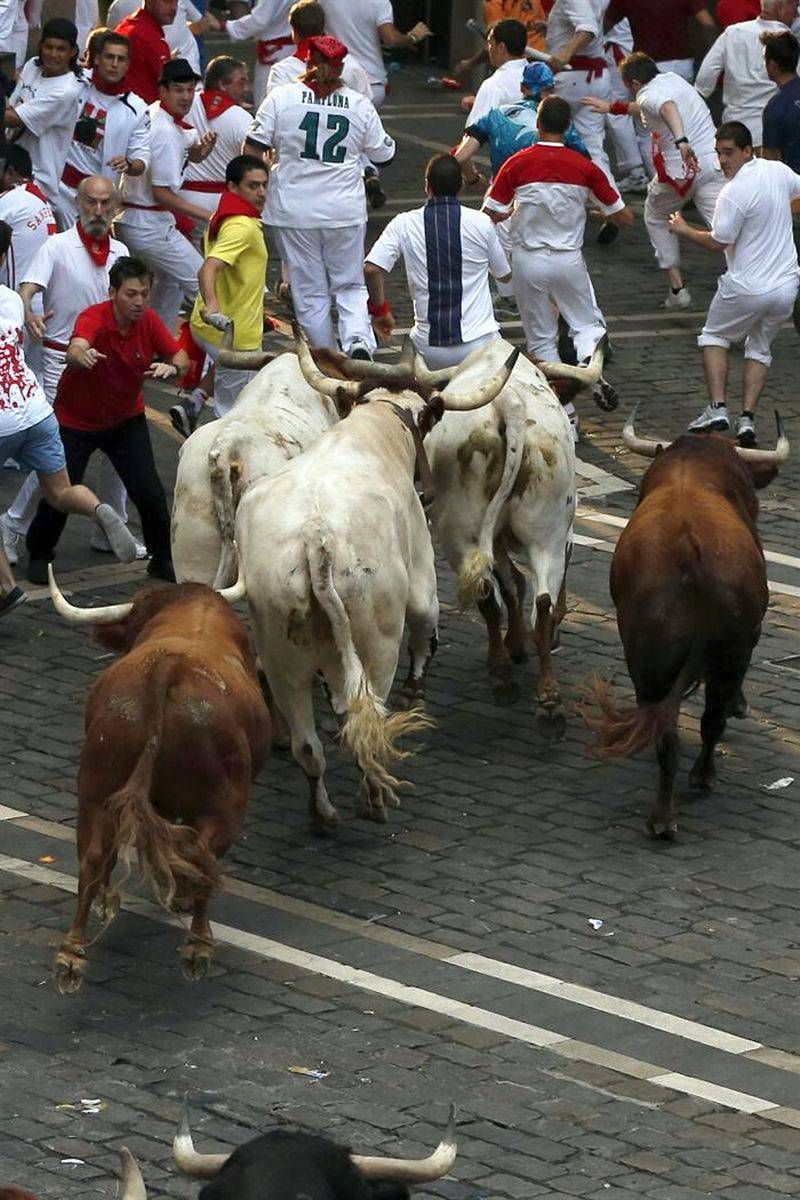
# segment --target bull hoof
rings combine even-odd
[[[672,818],[667,821],[657,820],[652,817],[648,819],[647,826],[648,830],[652,836],[658,840],[669,842],[674,842],[677,834],[678,828],[676,819]]]
[[[397,698],[397,701],[395,706],[397,711],[408,711],[424,699],[423,689],[420,683],[417,685],[404,685]]]
[[[748,717],[749,713],[749,704],[742,694],[732,705],[729,713],[730,717],[738,719],[744,719]]]
[[[552,741],[562,741],[566,733],[567,721],[565,711],[561,703],[537,698],[540,706],[536,715],[537,726],[542,734]]]
[[[213,944],[192,940],[188,940],[181,949],[181,967],[184,978],[191,982],[197,982],[205,978],[208,974],[213,954]]]
[[[714,769],[706,770],[695,765],[690,771],[688,779],[689,785],[693,790],[705,793],[712,792],[715,781],[715,773]]]
[[[521,641],[509,640],[508,635],[504,641],[505,648],[508,653],[511,660],[516,666],[527,662],[529,655],[524,640]]]
[[[507,660],[494,665],[489,664],[489,676],[494,702],[501,706],[509,706],[517,702],[520,697],[520,686],[516,679],[511,663]]]
[[[82,988],[85,970],[85,959],[70,951],[61,950],[57,953],[54,963],[54,981],[57,991],[62,995],[75,994]]]

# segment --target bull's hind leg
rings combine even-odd
[[[505,647],[514,663],[525,662],[527,655],[524,610],[526,587],[525,577],[512,561],[504,547],[498,546],[496,550],[496,562],[495,573],[508,615],[508,627],[504,642]]]
[[[689,774],[690,787],[706,792],[712,789],[716,776],[714,757],[715,748],[724,732],[728,715],[732,713],[737,702],[743,699],[742,686],[750,655],[738,674],[729,674],[730,663],[726,664],[727,670],[725,676],[709,671],[705,689],[705,706],[701,721],[702,748]]]
[[[184,976],[191,981],[198,981],[207,975],[213,955],[214,945],[213,936],[208,916],[209,894],[204,894],[194,898],[190,930],[181,949],[181,965]]]
[[[534,635],[539,665],[539,673],[536,699],[540,707],[540,722],[547,733],[556,738],[563,738],[566,727],[566,717],[552,661],[553,644],[557,625],[556,608],[553,604],[550,595],[545,593],[536,597],[534,608],[535,620]]]
[[[670,841],[677,831],[677,821],[674,803],[674,783],[678,767],[679,747],[677,724],[675,726],[667,730],[658,737],[656,743],[656,751],[660,774],[656,805],[647,822],[648,829],[654,836]]]
[[[312,834],[324,835],[339,823],[339,815],[328,795],[324,780],[326,760],[322,745],[316,731],[314,719],[312,685],[311,678],[299,684],[273,684],[273,695],[289,724],[292,754],[305,774],[309,790],[309,815]]]
[[[408,709],[424,698],[425,679],[429,665],[438,647],[438,625],[439,609],[435,577],[431,586],[424,587],[422,595],[417,595],[412,587],[407,607],[406,618],[409,634],[409,651],[410,661],[409,672],[398,698],[398,709]]]
[[[108,826],[102,811],[93,806],[90,818],[79,814],[77,846],[79,859],[79,871],[77,905],[73,921],[63,939],[54,961],[54,980],[57,990],[63,995],[77,992],[82,984],[86,966],[86,928],[92,904],[101,889],[105,892],[115,859],[113,832]]]
[[[513,666],[509,652],[504,643],[502,629],[502,612],[494,589],[488,595],[477,601],[477,606],[486,624],[489,643],[487,661],[495,701],[502,705],[510,705],[519,698],[519,686],[514,677]]]

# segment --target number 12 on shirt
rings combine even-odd
[[[305,146],[299,157],[334,164],[344,163],[346,155],[346,147],[343,143],[350,129],[350,118],[341,114],[328,114],[326,121],[326,127],[331,133],[324,142],[321,157],[317,150],[321,113],[308,111],[298,126],[305,132]]]

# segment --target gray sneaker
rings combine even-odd
[[[26,592],[17,585],[8,592],[0,596],[0,618],[6,615],[21,604],[27,601],[28,597]]]
[[[703,411],[688,427],[688,432],[699,433],[724,432],[730,430],[730,421],[726,405],[708,405]]]
[[[738,444],[744,448],[754,448],[757,444],[757,439],[753,413],[743,412],[738,419],[737,426],[737,436]]]
[[[106,535],[111,548],[118,559],[124,563],[130,563],[136,560],[137,554],[137,542],[121,518],[110,505],[101,502],[95,510],[95,520]]]

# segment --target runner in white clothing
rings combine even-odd
[[[372,87],[374,105],[381,108],[387,92],[387,76],[382,49],[415,49],[431,32],[423,22],[418,22],[405,35],[396,28],[391,0],[321,0],[325,12],[327,32],[347,46],[354,57],[365,69]]]
[[[473,125],[495,108],[519,101],[523,72],[527,62],[525,51],[527,43],[527,32],[522,22],[512,19],[497,21],[487,33],[487,54],[493,72],[479,87],[467,116],[466,127]]]
[[[248,71],[244,63],[232,57],[218,56],[209,63],[205,73],[203,89],[196,93],[187,119],[199,137],[212,133],[216,135],[216,141],[209,155],[200,162],[188,162],[180,194],[190,202],[208,210],[209,216],[215,212],[221,196],[226,190],[226,169],[229,162],[238,155],[252,120],[252,115],[242,105],[248,82]]]
[[[644,213],[644,221],[659,265],[668,275],[669,289],[665,302],[665,308],[687,308],[691,303],[691,294],[685,285],[680,263],[680,245],[669,229],[670,214],[691,200],[710,225],[717,199],[724,182],[716,153],[714,124],[706,104],[691,85],[675,72],[661,73],[655,61],[642,53],[633,53],[620,64],[620,74],[634,100],[610,102],[591,97],[582,102],[599,113],[624,112],[640,117],[652,137],[655,174],[648,187]]]
[[[718,197],[710,232],[693,227],[677,212],[671,222],[673,233],[715,253],[724,252],[728,269],[720,278],[699,339],[711,404],[688,428],[694,432],[724,431],[731,427],[727,407],[729,351],[732,344],[744,342],[742,409],[736,429],[740,446],[756,446],[754,413],[772,361],[771,344],[783,324],[791,318],[800,276],[793,234],[791,203],[800,197],[800,177],[784,163],[756,158],[749,129],[741,121],[722,124],[716,134],[717,151],[726,182]]]
[[[76,191],[81,181],[91,175],[103,175],[116,182],[123,173],[133,177],[144,174],[150,161],[150,114],[144,100],[125,88],[125,78],[130,62],[129,39],[112,31],[101,33],[92,45],[93,67],[81,83],[80,109],[61,178],[59,204],[66,225],[72,225],[77,218]]]
[[[136,178],[124,177],[122,191],[123,211],[118,228],[131,253],[144,259],[154,272],[155,282],[152,293],[152,306],[170,330],[174,330],[182,299],[193,302],[199,288],[197,276],[203,260],[187,236],[180,232],[177,221],[189,218],[186,229],[193,221],[205,226],[209,216],[208,209],[180,194],[188,161],[200,162],[210,154],[216,142],[216,133],[210,132],[197,137],[197,132],[184,120],[193,102],[198,76],[186,60],[172,59],[163,66],[159,84],[159,100],[150,106],[151,124],[151,164],[144,176]]]
[[[371,101],[342,85],[341,70],[347,47],[333,37],[310,37],[302,49],[308,56],[308,68],[302,81],[275,89],[261,104],[246,141],[245,152],[259,154],[271,147],[279,158],[271,170],[265,213],[265,222],[278,228],[297,318],[312,346],[335,348],[330,302],[336,303],[339,320],[339,340],[344,351],[357,357],[370,358],[375,341],[367,309],[367,293],[363,276],[366,207],[361,168],[362,154],[379,164],[392,161],[396,144],[385,131]]]
[[[77,63],[76,27],[71,22],[61,18],[54,18],[45,23],[37,57],[28,61],[23,68],[5,111],[5,125],[14,132],[16,138],[31,154],[35,178],[58,214],[59,186],[78,112],[81,70]]]
[[[397,216],[389,223],[366,257],[365,275],[370,298],[370,311],[376,328],[388,339],[395,325],[384,291],[384,279],[402,256],[414,309],[414,324],[409,336],[432,370],[458,365],[475,349],[500,337],[489,288],[489,276],[510,281],[511,269],[491,218],[461,205],[457,198],[463,183],[460,165],[449,155],[437,155],[428,162],[425,173],[426,204],[421,208]]]
[[[288,22],[288,15],[292,0],[257,0],[251,12],[241,17],[221,22],[221,31],[233,41],[256,39],[256,62],[254,72],[253,97],[257,108],[266,94],[267,80],[271,67],[277,62],[291,54],[293,45]]]
[[[324,7],[315,0],[300,0],[290,8],[289,19],[292,41],[295,48],[307,37],[326,34]],[[298,57],[295,49],[292,54],[275,63],[270,69],[266,87],[266,94],[284,83],[296,82],[306,69],[307,63]],[[372,88],[367,73],[352,53],[348,53],[343,63],[342,78],[344,85],[372,100]]]

